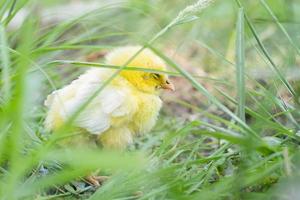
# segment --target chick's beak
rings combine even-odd
[[[168,81],[170,80],[166,80],[166,82],[161,85],[161,88],[164,89],[172,91],[175,91],[175,89],[174,85],[170,82]]]

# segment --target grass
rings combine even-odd
[[[291,76],[290,71],[295,72],[299,63],[299,48],[297,26],[298,12],[291,12],[300,8],[300,3],[291,0],[289,8],[281,1],[277,4],[272,1],[263,0],[251,1],[241,0],[231,1],[209,0],[189,1],[141,1],[131,0],[105,3],[88,12],[53,21],[42,13],[63,5],[72,6],[71,1],[44,1],[26,0],[18,1],[0,0],[0,65],[1,69],[0,118],[0,199],[196,199],[295,199],[299,196],[297,189],[300,183],[298,179],[299,155],[299,81],[298,74]],[[95,61],[86,61],[85,56],[95,52],[105,53],[115,47],[127,44],[140,44],[143,48],[149,48],[165,61],[170,68],[166,71],[157,71],[172,76],[178,91],[173,94],[164,94],[165,105],[155,128],[148,134],[137,138],[126,152],[112,152],[101,149],[73,148],[60,149],[56,142],[77,134],[70,125],[76,117],[101,90],[123,70],[147,70],[138,66],[127,66],[130,60],[122,66],[105,65],[101,57]],[[102,85],[75,114],[68,124],[59,130],[59,134],[49,134],[42,125],[47,111],[42,103],[50,92],[67,84],[90,66],[110,68],[115,70],[115,74]],[[111,176],[100,188],[96,189],[83,182],[82,177],[101,167],[101,174]],[[29,11],[23,23],[16,25],[19,14],[24,9]],[[199,71],[207,71],[204,76]]]
[[[238,102],[238,114],[239,118],[245,121],[245,70],[245,57],[244,36],[244,13],[243,8],[240,8],[238,15],[237,27],[236,50],[236,69],[237,75],[236,75]]]

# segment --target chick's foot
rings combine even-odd
[[[91,175],[85,178],[88,183],[96,187],[98,187],[104,183],[109,177],[107,176],[101,176]]]

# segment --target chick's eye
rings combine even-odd
[[[160,75],[156,73],[153,74],[154,79],[158,80],[160,77]]]

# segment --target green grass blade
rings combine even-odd
[[[245,71],[245,59],[244,30],[244,12],[243,8],[240,8],[238,13],[237,28],[236,49],[236,78],[238,101],[238,114],[239,118],[245,122]]]
[[[0,2],[0,22],[3,22],[3,16],[5,13],[7,9],[7,7],[8,7],[10,2],[6,0],[4,2]]]
[[[16,1],[18,0],[13,0],[13,1],[10,8],[8,12],[8,16],[5,18],[4,23],[6,25],[10,24],[9,23],[15,16],[19,11],[20,10],[31,0],[22,0]]]
[[[0,53],[1,51],[0,59],[2,67],[2,78],[1,76],[3,83],[3,98],[6,100],[8,100],[10,96],[11,83],[10,82],[10,59],[7,41],[6,34],[6,32],[4,27],[0,22]]]
[[[123,66],[111,65],[103,63],[89,62],[76,61],[68,60],[55,60],[55,61],[48,62],[44,68],[48,66],[57,65],[61,65],[68,64],[72,65],[76,67],[88,67],[86,68],[95,67],[100,67],[118,70],[119,69]],[[154,73],[158,73],[167,74],[171,76],[183,77],[182,76],[180,73],[176,72],[162,70],[158,70],[146,68],[135,66],[128,66],[123,69],[123,70],[134,71],[140,71]],[[197,75],[193,75],[193,77],[202,79],[210,81],[218,82],[218,83],[226,85],[227,84],[226,81],[221,80]],[[33,69],[29,72],[34,72],[38,70],[42,67],[38,67]]]
[[[226,57],[219,52],[214,49],[213,48],[202,41],[198,40],[196,40],[196,43],[208,50],[209,52],[221,60],[225,62],[223,63],[225,63],[230,66],[235,66],[235,63],[232,62],[226,59]]]
[[[20,166],[19,161],[24,157],[21,153],[25,145],[23,142],[24,136],[24,118],[28,116],[25,115],[26,102],[27,88],[27,82],[26,77],[27,71],[30,66],[30,63],[26,57],[30,57],[29,53],[32,47],[32,38],[34,27],[34,23],[31,19],[27,19],[26,23],[22,25],[20,32],[22,35],[22,39],[18,47],[19,53],[25,56],[20,56],[16,64],[16,68],[18,73],[14,79],[15,83],[14,92],[14,98],[9,102],[8,111],[11,115],[7,116],[12,122],[12,125],[9,140],[7,147],[10,160],[10,170],[15,172],[11,174],[7,174],[7,182],[6,187],[8,199],[13,199],[14,189],[17,184],[19,180],[19,172]]]
[[[300,49],[298,47],[296,42],[294,41],[293,40],[290,36],[290,35],[278,19],[268,4],[265,0],[260,0],[260,2],[263,6],[268,12],[276,23],[289,42],[296,51],[298,55],[299,54],[300,56]]]
[[[17,2],[17,0],[13,0],[12,3],[12,4],[8,12],[7,19],[9,19],[10,18],[15,7]],[[6,21],[6,23],[7,25],[9,21]]]
[[[287,81],[285,77],[279,69],[271,57],[268,51],[265,46],[261,41],[256,30],[250,20],[246,13],[244,13],[245,19],[250,29],[263,54],[264,54],[270,64],[271,67],[274,71],[278,77],[282,82],[290,93],[294,96],[297,96],[295,91],[288,81]],[[240,0],[236,0],[236,1],[240,8],[242,7]]]
[[[279,132],[287,135],[294,138],[295,139],[290,130],[291,129],[289,129],[281,124],[278,120],[276,120],[275,116],[271,114],[268,110],[264,110],[266,113],[268,117],[261,115],[258,111],[254,110],[253,110],[249,107],[245,107],[245,112],[251,116],[252,117],[260,121],[264,122],[266,126],[275,130]],[[236,105],[239,103],[234,99],[225,93],[219,90],[218,90],[221,94],[231,102]],[[253,97],[254,100],[257,105],[259,105],[261,104],[257,99]],[[279,114],[286,114],[285,111],[284,111]],[[252,97],[251,93],[250,96],[251,97]],[[261,107],[263,107],[262,104]],[[268,95],[267,97],[269,97]],[[275,101],[274,103],[276,103]],[[273,98],[272,99],[273,101]]]

